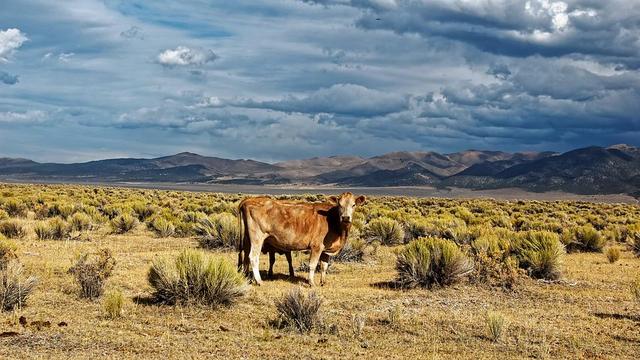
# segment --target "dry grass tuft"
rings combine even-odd
[[[502,337],[506,329],[504,316],[498,312],[490,311],[486,314],[485,318],[487,329],[489,339],[494,342],[498,342]]]
[[[291,328],[303,333],[307,333],[320,324],[320,308],[322,304],[322,299],[317,295],[315,291],[310,291],[306,294],[299,288],[294,288],[277,300],[275,304],[278,316],[276,323],[279,328]]]
[[[17,245],[9,240],[3,239],[0,235],[0,271],[6,269],[8,263],[12,260],[17,259],[16,253],[17,249]]]
[[[103,306],[105,312],[108,318],[113,319],[123,316],[124,300],[124,296],[121,290],[113,290],[105,295]]]
[[[621,252],[619,248],[617,247],[608,247],[606,251],[606,255],[608,262],[613,264],[619,260],[621,256]]]
[[[16,308],[20,308],[25,305],[27,299],[35,287],[38,281],[36,277],[31,276],[25,277],[23,266],[16,259],[8,261],[4,269],[0,270],[0,310],[6,311],[10,311]]]

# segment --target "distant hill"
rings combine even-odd
[[[535,191],[559,190],[583,194],[602,194],[617,193],[640,194],[640,148],[621,144],[608,147],[587,147],[560,154],[552,152],[530,152],[512,153],[497,151],[469,150],[455,153],[417,152],[400,151],[367,158],[355,156],[337,156],[285,161],[272,164],[248,159],[236,160],[204,156],[187,152],[174,155],[150,159],[120,158],[69,164],[41,163],[19,158],[0,158],[0,179],[27,180],[47,180],[117,182],[127,181],[150,182],[222,183],[243,184],[290,184],[379,187],[384,186],[419,186],[458,187],[476,189],[489,189],[515,187]]]

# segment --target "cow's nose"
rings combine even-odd
[[[349,223],[351,222],[351,217],[347,216],[342,216],[342,222]]]

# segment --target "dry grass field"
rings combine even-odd
[[[225,258],[236,267],[234,210],[242,195],[61,185],[0,185],[0,260],[4,248],[5,263],[24,265],[22,277],[35,276],[38,281],[24,302],[0,313],[0,358],[229,358],[373,358],[468,359],[543,358],[636,359],[640,354],[640,298],[634,297],[633,284],[640,293],[640,210],[637,205],[566,202],[423,199],[395,197],[372,197],[357,211],[350,238],[349,255],[331,265],[326,286],[310,289],[306,284],[307,272],[298,270],[309,258],[304,252],[293,256],[298,278],[289,280],[284,256],[277,257],[274,279],[266,279],[267,256],[261,256],[264,286],[249,285],[234,304],[214,306],[188,300],[170,304],[157,302],[147,276],[155,258],[175,259],[186,248],[199,248],[213,258]],[[451,245],[474,269],[443,282],[399,289],[397,260],[409,246],[437,238]],[[305,295],[313,291],[322,299],[318,320],[311,331],[302,333],[292,328],[279,326],[275,303],[299,286]],[[115,262],[112,273],[104,276],[104,293],[91,299],[83,298],[75,276],[68,272],[84,254],[93,254],[108,248]],[[322,195],[300,195],[293,198],[309,201],[324,200]],[[543,249],[529,246],[538,238]]]

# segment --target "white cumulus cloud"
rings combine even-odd
[[[213,61],[219,57],[210,49],[192,48],[183,46],[179,46],[174,49],[167,49],[161,52],[157,57],[157,62],[165,66],[200,66]]]
[[[18,29],[14,28],[10,28],[6,30],[0,30],[0,62],[4,62],[8,61],[8,57],[12,55],[15,50],[21,47],[24,42],[28,40],[25,34]]]

